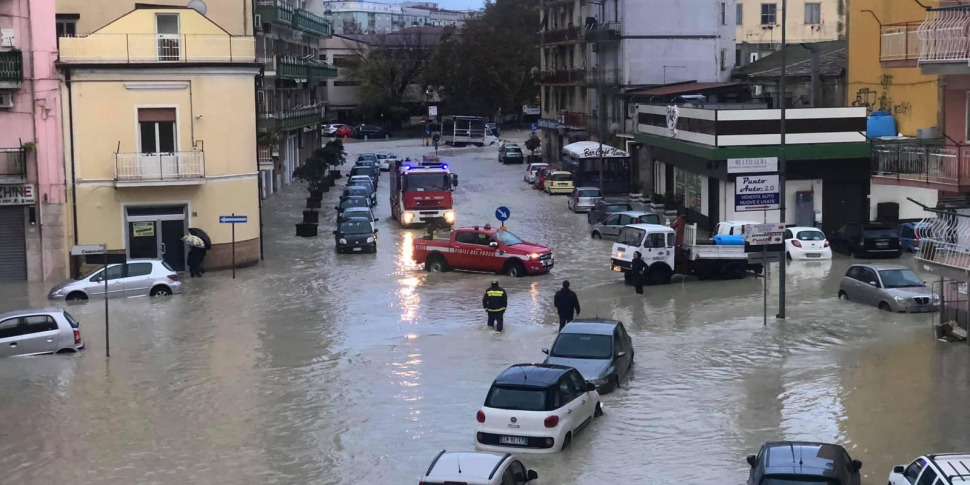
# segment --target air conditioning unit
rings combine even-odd
[[[0,108],[13,108],[13,92],[0,92]]]
[[[261,14],[255,14],[254,17],[254,31],[258,32],[262,31],[262,25]]]

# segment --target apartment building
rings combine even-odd
[[[740,67],[755,61],[780,49],[781,41],[782,2],[778,0],[737,0],[735,17],[737,25],[736,36],[735,64]],[[787,4],[788,8],[786,29],[787,42],[793,45],[797,44],[840,40],[845,37],[847,20],[848,0],[788,0]],[[890,2],[881,2],[888,6]]]
[[[60,136],[60,101],[54,63],[56,57],[54,9],[53,0],[0,0],[0,280],[57,280],[66,276],[67,263],[64,239],[65,184],[62,147]]]
[[[428,26],[444,27],[446,26],[461,25],[470,13],[470,11],[442,9],[436,2],[417,2],[385,3],[365,1],[324,1],[325,14],[332,20],[335,34],[378,34],[392,32],[411,27]]]

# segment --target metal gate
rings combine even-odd
[[[24,206],[9,206],[0,208],[0,280],[22,281],[27,279]]]
[[[952,323],[960,328],[967,329],[970,321],[970,298],[968,298],[968,282],[942,278],[933,282],[932,286],[934,294],[939,295],[941,299],[941,305],[939,319],[939,323]]]

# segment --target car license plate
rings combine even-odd
[[[889,242],[887,241],[880,241],[876,243],[876,247],[879,248],[885,248],[889,246]]]
[[[523,446],[527,445],[527,438],[523,437],[505,436],[499,436],[499,443],[502,444]]]
[[[809,258],[819,258],[821,257],[821,253],[806,253],[805,256]]]
[[[362,251],[362,248],[360,247],[355,247],[354,246],[353,251]]]
[[[543,266],[550,266],[552,263],[552,261],[550,260],[543,260],[542,263]]]

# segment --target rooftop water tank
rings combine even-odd
[[[889,137],[897,135],[895,120],[889,111],[873,111],[869,116],[867,120],[867,135],[869,139],[874,139],[882,137]]]

